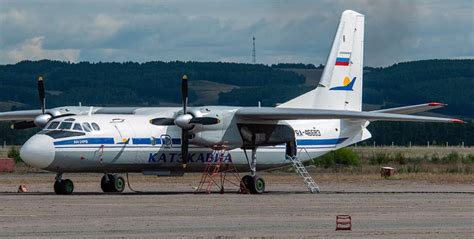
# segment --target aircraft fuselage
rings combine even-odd
[[[181,166],[181,129],[176,126],[159,126],[151,124],[150,120],[158,116],[168,115],[179,110],[172,108],[162,108],[160,115],[102,114],[64,117],[53,120],[41,131],[28,140],[22,148],[21,153],[24,160],[33,166],[56,172],[104,172],[108,173],[129,172],[148,172],[161,175],[172,175],[184,172]],[[281,122],[293,128],[296,140],[302,161],[310,159],[354,142],[353,136],[361,130],[359,122],[355,130],[351,130],[340,120],[297,120]],[[193,145],[193,140],[206,136],[199,133],[206,132],[212,132],[212,137],[219,138],[221,143],[225,142],[226,136],[233,126],[223,116],[221,124],[213,126],[213,130],[207,130],[194,129],[195,139],[190,140],[189,161],[185,172],[200,172],[211,154],[212,148]],[[264,170],[284,166],[290,163],[285,157],[285,144],[259,147],[257,153],[258,161],[257,170]],[[242,143],[241,137],[232,134],[231,139],[237,138],[240,142],[231,142],[232,147],[226,161],[232,161],[239,171],[249,171],[249,165],[243,149],[234,147]],[[225,111],[232,112],[239,108],[227,107]],[[212,106],[208,111],[213,112]]]

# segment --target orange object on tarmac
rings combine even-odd
[[[341,230],[352,230],[352,226],[351,217],[350,215],[337,215],[336,220],[336,231]]]
[[[22,184],[21,184],[18,189],[18,193],[24,193],[28,191],[26,185]]]

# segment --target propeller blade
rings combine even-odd
[[[150,120],[150,123],[154,125],[162,126],[171,125],[175,125],[174,122],[175,119],[171,118],[157,118]]]
[[[189,137],[188,130],[182,129],[181,147],[182,163],[183,169],[186,168],[188,160],[188,153],[189,141]]]
[[[42,111],[42,114],[45,114],[45,92],[44,81],[41,75],[38,79],[38,91],[39,95],[40,107]]]
[[[221,121],[219,119],[211,117],[197,117],[190,120],[190,123],[194,124],[211,125],[217,124]]]
[[[16,122],[11,125],[10,128],[13,129],[25,129],[32,128],[36,127],[36,126],[33,121],[19,121],[21,122]]]
[[[188,95],[188,80],[187,75],[183,75],[182,80],[181,90],[182,96],[183,114],[187,114]]]

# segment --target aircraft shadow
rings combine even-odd
[[[90,192],[75,192],[70,195],[64,195],[67,196],[96,196],[100,195],[109,196],[129,196],[152,195],[216,195],[227,194],[236,195],[234,194],[251,195],[249,194],[242,193],[235,191],[227,191],[224,193],[217,192],[206,193],[200,192],[196,193],[192,191],[143,191],[131,192],[116,193]],[[318,194],[326,195],[327,194],[473,194],[474,196],[474,192],[468,191],[323,191]],[[0,197],[5,196],[10,196],[14,195],[19,196],[35,196],[42,195],[46,196],[51,195],[57,196],[54,192],[28,192],[24,193],[10,192],[0,192]],[[312,195],[307,191],[271,191],[263,193],[263,195],[286,195],[305,194]]]

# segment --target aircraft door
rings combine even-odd
[[[121,145],[120,149],[117,153],[112,162],[120,161],[120,163],[132,163],[136,160],[136,156],[137,152],[130,146],[133,143],[132,138],[135,134],[133,129],[130,123],[126,119],[120,118],[116,118],[111,121],[112,126],[116,129],[117,133],[115,139],[116,145]]]

